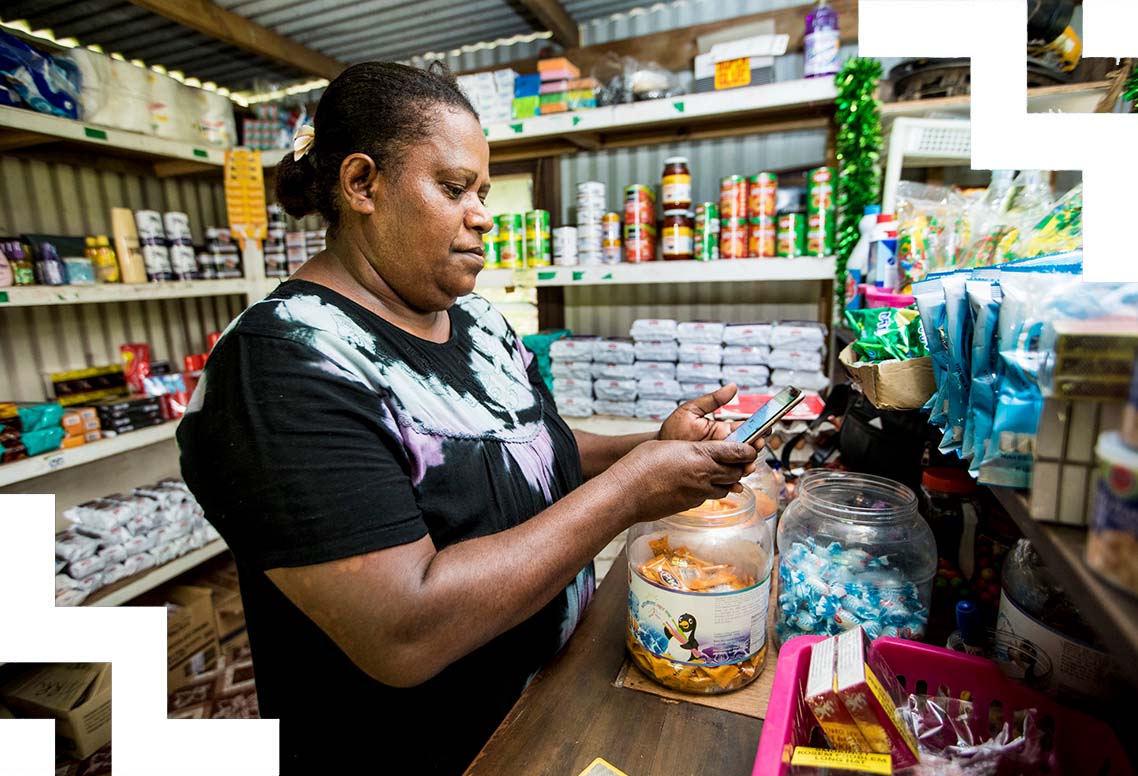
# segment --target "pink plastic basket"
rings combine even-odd
[[[1044,745],[1050,749],[1055,775],[1133,776],[1133,770],[1114,732],[1105,724],[1084,713],[1067,709],[1048,697],[1008,680],[991,661],[912,641],[882,637],[873,643],[910,692],[922,681],[932,696],[944,688],[950,698],[969,692],[976,711],[972,721],[978,731],[988,731],[989,713],[1009,715],[1020,709],[1037,709],[1039,726],[1050,732]],[[807,745],[816,724],[802,697],[809,666],[811,646],[822,637],[799,636],[785,643],[779,653],[775,678],[752,776],[782,776],[790,771],[789,760],[795,745]]]
[[[898,293],[893,291],[862,283],[861,290],[864,295],[867,308],[880,308],[884,307],[897,308],[903,308],[914,304],[916,298],[911,295]]]

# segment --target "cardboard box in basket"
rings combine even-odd
[[[875,407],[886,410],[905,410],[920,409],[937,390],[930,357],[923,357],[903,361],[893,360],[874,364],[857,362],[857,357],[850,344],[840,353],[839,359],[854,383],[858,385],[866,396]]]
[[[166,600],[175,607],[168,607],[168,672],[167,688],[170,693],[193,680],[195,676],[214,666],[220,654],[220,649],[211,590],[203,587],[175,586],[166,593]]]
[[[0,697],[6,705],[21,716],[35,718],[53,718],[57,721],[56,730],[58,752],[84,760],[111,741],[111,663],[72,663],[67,664],[46,664],[22,675],[0,691]]]

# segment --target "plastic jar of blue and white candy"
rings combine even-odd
[[[929,526],[918,513],[916,496],[909,488],[892,480],[858,473],[820,470],[808,472],[798,483],[796,499],[785,509],[776,532],[779,555],[779,608],[776,632],[780,644],[798,635],[832,635],[861,625],[872,638],[887,636],[918,639],[925,633],[937,560],[935,539]]]

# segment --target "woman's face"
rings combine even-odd
[[[472,293],[477,275],[484,265],[482,235],[492,229],[493,221],[483,202],[490,188],[488,166],[489,150],[478,119],[468,112],[438,105],[427,109],[434,112],[434,125],[428,138],[409,147],[392,173],[378,176],[375,194],[375,211],[367,220],[366,235],[370,259],[388,286],[410,307],[423,313],[448,309],[458,297]]]

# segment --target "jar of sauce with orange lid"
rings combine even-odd
[[[662,202],[664,210],[689,210],[692,205],[692,180],[687,158],[678,156],[666,158],[662,181]]]
[[[667,260],[692,260],[694,253],[694,220],[691,212],[684,210],[665,210],[662,228],[662,259]]]

